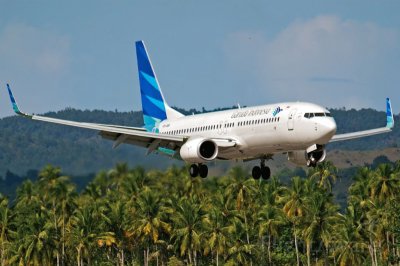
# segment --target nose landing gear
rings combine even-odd
[[[315,158],[311,156],[307,161],[307,166],[309,167],[313,167],[314,169],[317,165],[317,162]]]
[[[206,178],[208,174],[208,169],[207,165],[201,164],[192,164],[189,169],[189,173],[191,177],[197,177],[199,174],[201,178]]]

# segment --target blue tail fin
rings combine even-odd
[[[157,131],[158,125],[160,122],[168,118],[169,119],[178,117],[182,115],[168,106],[165,101],[160,87],[152,66],[150,59],[148,55],[143,41],[136,41],[136,51],[138,67],[141,96],[144,125],[147,131]]]

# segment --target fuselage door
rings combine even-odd
[[[290,111],[288,118],[288,130],[290,131],[294,130],[294,120],[297,109],[294,109]]]

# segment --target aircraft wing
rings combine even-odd
[[[148,149],[147,153],[150,153],[160,147],[172,150],[180,148],[187,139],[183,136],[170,135],[148,132],[142,128],[113,125],[79,122],[54,118],[30,114],[25,113],[20,111],[16,101],[8,84],[7,87],[14,111],[16,114],[35,120],[82,128],[90,129],[99,131],[99,134],[104,138],[109,139],[114,141],[114,149],[122,143],[134,144]]]
[[[385,127],[368,130],[349,133],[335,135],[330,141],[330,142],[334,142],[348,140],[359,138],[376,135],[379,134],[391,132],[393,127],[394,127],[394,118],[392,110],[391,103],[389,98],[387,98],[386,101],[386,114],[387,118],[386,125]]]

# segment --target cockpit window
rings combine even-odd
[[[308,119],[315,117],[332,117],[332,115],[331,114],[327,112],[328,113],[319,112],[321,113],[305,113],[304,116],[306,118],[310,118]]]
[[[304,116],[306,118],[310,118],[314,117],[314,113],[305,113]]]

